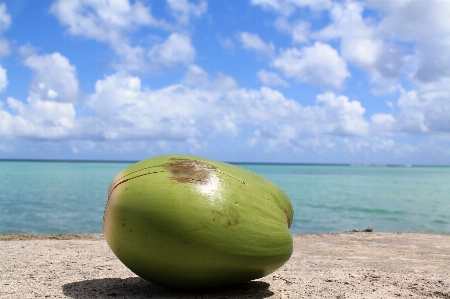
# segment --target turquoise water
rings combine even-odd
[[[302,165],[282,165],[240,164],[239,166],[249,169],[271,180],[284,190],[293,203],[295,215],[291,233],[319,233],[348,231],[354,228],[363,229],[370,226],[376,231],[398,232],[429,232],[450,233],[450,167],[385,167]],[[103,213],[108,185],[116,173],[132,163],[0,161],[0,234],[20,232],[27,233],[101,233]]]

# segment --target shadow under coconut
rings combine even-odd
[[[271,296],[275,293],[269,290],[270,284],[262,281],[252,281],[231,286],[206,290],[196,291],[183,291],[164,288],[146,281],[139,277],[130,277],[125,279],[117,278],[108,278],[87,280],[69,283],[62,286],[62,290],[66,296],[77,299],[100,298],[180,298],[206,298],[225,299],[240,298],[244,297],[249,298],[266,298]]]

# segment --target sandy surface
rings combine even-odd
[[[290,261],[273,274],[261,279],[225,288],[198,292],[185,292],[166,289],[152,284],[141,279],[128,270],[112,253],[101,235],[0,235],[0,298],[187,298],[341,298],[450,298],[450,234],[386,233],[375,233],[360,232],[352,233],[309,235],[294,235],[295,249]]]

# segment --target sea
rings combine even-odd
[[[450,233],[450,167],[362,165],[307,165],[285,164],[235,164],[254,172],[274,182],[289,196],[294,208],[294,220],[290,229],[292,233],[328,233],[350,231],[357,229],[361,231],[369,227],[375,232],[419,232]],[[22,161],[0,161],[0,234],[13,233],[53,234],[82,233],[102,233],[102,218],[107,199],[107,189],[113,177],[120,171],[134,163],[130,162]]]

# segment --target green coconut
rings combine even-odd
[[[289,230],[293,217],[293,208],[290,201],[284,192],[270,181],[252,172],[236,166],[199,157],[179,155],[167,155],[144,160],[129,167],[117,174],[110,185],[108,192],[108,201],[105,209],[103,226],[104,236],[111,249],[121,262],[137,275],[151,282],[165,287],[194,289],[223,286],[247,281],[268,275],[280,267],[290,258],[293,248],[292,237]]]

